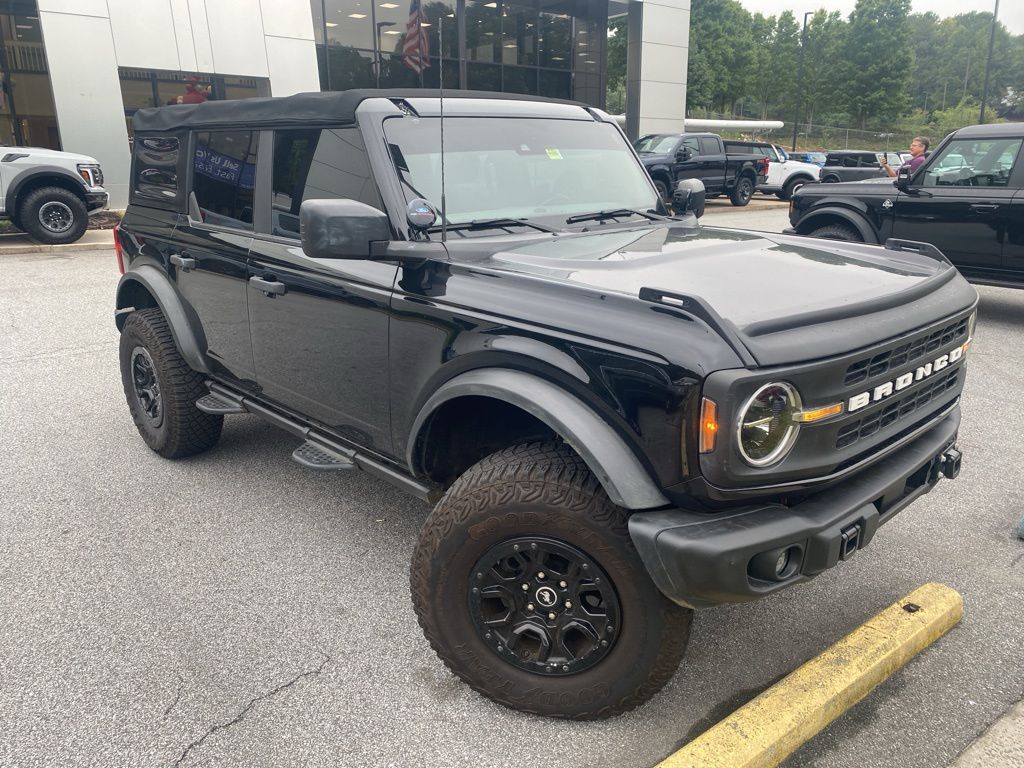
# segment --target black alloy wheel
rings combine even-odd
[[[159,382],[156,375],[154,363],[150,353],[143,346],[137,346],[132,349],[130,362],[132,387],[138,406],[154,428],[158,428],[163,421],[163,413]]]
[[[600,662],[614,646],[621,620],[621,611],[617,595],[607,575],[584,551],[556,539],[541,537],[519,537],[507,540],[489,549],[474,567],[469,586],[469,608],[478,634],[497,657],[512,665],[533,673],[549,675],[567,675],[580,672]]]
[[[734,206],[741,207],[746,206],[750,201],[754,192],[754,183],[747,175],[738,180],[730,196],[730,200]]]
[[[19,196],[15,217],[20,227],[36,241],[45,244],[66,244],[74,242],[81,238],[88,225],[88,211],[83,200],[74,193],[61,187],[42,187],[30,191]]]

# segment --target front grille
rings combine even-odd
[[[956,387],[959,380],[960,368],[945,376],[898,400],[892,402],[882,409],[864,418],[845,425],[838,432],[835,447],[841,449],[853,445],[863,438],[868,437],[918,411],[943,393]],[[925,338],[931,339],[934,333]]]
[[[893,349],[853,363],[847,369],[843,385],[851,386],[883,374],[894,368],[899,368],[916,361],[932,352],[945,347],[961,337],[966,341],[968,320],[964,318],[935,331],[915,338]]]

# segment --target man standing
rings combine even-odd
[[[926,160],[926,153],[930,145],[930,141],[927,137],[918,136],[913,139],[909,148],[912,158],[908,162],[903,164],[900,168],[908,168],[912,177],[920,167]],[[880,163],[882,168],[889,177],[895,177],[898,173],[888,163],[886,156],[883,153]]]

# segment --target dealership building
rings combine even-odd
[[[241,0],[0,0],[0,141],[7,145],[42,146],[93,155],[103,164],[112,207],[123,208],[127,200],[131,115],[140,108],[206,100],[288,95],[305,91],[359,88],[429,87],[461,88],[567,98],[604,108],[609,18],[628,14],[627,131],[632,134],[683,129],[690,0]]]

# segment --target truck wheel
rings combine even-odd
[[[671,206],[671,196],[668,190],[668,185],[663,181],[659,179],[654,179],[654,185],[660,198],[667,206]]]
[[[805,178],[796,178],[798,179],[793,179],[786,183],[782,191],[776,195],[783,200],[787,200],[791,198],[795,192],[809,181]]]
[[[828,175],[821,179],[822,183],[839,183],[841,179],[837,176],[833,175]]]
[[[159,309],[151,308],[130,313],[121,332],[119,355],[123,387],[131,414],[141,436],[151,449],[165,458],[180,458],[205,451],[217,443],[222,430],[223,416],[206,415],[195,407],[195,401],[207,393],[203,376],[191,369],[181,357],[166,321]]]
[[[605,718],[633,709],[653,696],[673,676],[687,645],[692,612],[669,601],[652,584],[626,530],[629,512],[614,505],[582,460],[564,444],[550,442],[521,445],[494,453],[473,466],[454,483],[424,523],[411,564],[411,594],[419,622],[434,651],[453,672],[480,693],[508,707],[537,714],[582,720]]]
[[[822,226],[809,232],[808,236],[817,238],[854,242],[864,242],[859,233],[850,225],[839,223],[834,223]]]
[[[28,192],[18,209],[18,220],[21,227],[32,239],[42,243],[51,245],[72,243],[80,239],[86,230],[88,221],[88,211],[83,201],[73,193],[60,187],[45,187]]]
[[[745,206],[749,203],[754,191],[754,182],[747,176],[739,178],[730,195],[730,199],[733,205],[739,207]]]

